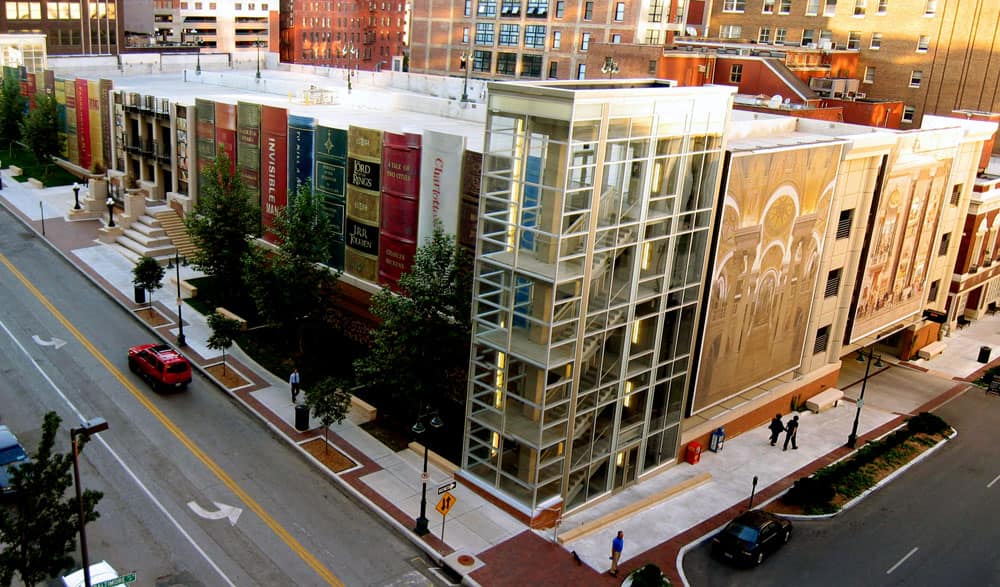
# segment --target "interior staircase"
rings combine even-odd
[[[189,236],[181,218],[175,210],[167,206],[151,206],[146,208],[145,214],[140,216],[126,228],[116,240],[115,246],[123,255],[135,263],[145,256],[154,258],[162,265],[167,265],[176,253],[184,257],[189,257],[195,252],[196,248]]]

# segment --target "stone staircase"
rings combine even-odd
[[[174,256],[175,252],[186,258],[194,253],[195,247],[187,233],[182,221],[176,211],[166,206],[149,207],[116,238],[115,245],[124,256],[137,263],[144,256],[152,257],[165,266]]]
[[[155,209],[154,216],[168,236],[181,256],[189,259],[193,256],[197,249],[190,236],[183,221],[178,213],[173,209],[169,207]]]

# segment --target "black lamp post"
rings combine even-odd
[[[80,188],[79,184],[75,181],[73,185],[73,190],[75,202],[74,207],[75,210],[80,210],[81,208],[78,196]]]
[[[197,51],[196,55],[196,74],[200,75],[201,71],[200,60],[200,54],[201,42],[199,34],[196,28],[189,31],[195,38],[195,43]]]
[[[79,472],[79,453],[81,449],[78,439],[82,435],[85,439],[92,435],[108,429],[110,425],[102,418],[95,418],[83,423],[82,427],[70,429],[73,458],[75,490],[78,507],[78,517],[82,563],[84,572],[84,587],[91,587],[90,569],[85,530],[86,519]]]
[[[869,377],[873,358],[874,356],[876,363],[876,367],[882,367],[881,354],[876,357],[871,347],[869,349],[866,361],[863,349],[858,353],[858,362],[866,362],[866,367],[861,389],[857,405],[855,417],[853,423],[852,430],[847,441],[847,447],[852,448],[856,448],[857,433],[860,415],[863,405],[867,381]]]
[[[606,56],[604,63],[601,69],[602,73],[607,75],[611,78],[620,71],[619,64],[610,56]]]
[[[115,201],[113,197],[109,196],[106,201],[106,206],[107,204],[109,214],[109,218],[108,227],[110,228],[116,226],[113,217],[113,212]]]
[[[353,42],[349,42],[348,45],[342,47],[341,54],[344,58],[352,57],[356,58],[358,52],[357,48],[353,44]],[[351,60],[347,58],[348,91],[350,93],[352,89],[352,81],[351,79],[352,75]]]
[[[471,52],[463,51],[460,57],[462,67],[465,71],[463,90],[461,98],[461,102],[468,102],[468,86],[472,57]]]
[[[186,340],[183,329],[182,304],[181,289],[179,272],[181,264],[187,265],[186,258],[179,256],[179,252],[175,250],[174,258],[168,262],[168,268],[174,268],[176,281],[177,295],[176,300],[178,311],[178,320],[179,332],[177,338],[177,342],[178,346],[182,347],[186,346]]]
[[[426,515],[426,494],[428,474],[428,451],[427,440],[424,443],[424,452],[422,476],[422,493],[420,510],[420,514],[416,521],[414,531],[418,536],[423,536],[429,533],[428,522]],[[438,429],[443,426],[443,422],[436,411],[431,410],[425,411],[422,408],[416,422],[412,427],[412,431],[419,437],[428,429],[423,422],[429,418],[428,425],[434,429]]]
[[[254,44],[257,50],[256,75],[256,79],[261,79],[260,62],[260,49],[263,43],[259,40],[255,40]]]

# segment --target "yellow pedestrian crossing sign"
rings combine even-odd
[[[436,510],[443,516],[446,516],[457,500],[457,499],[448,492],[444,492],[436,506]]]

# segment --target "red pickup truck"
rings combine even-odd
[[[167,344],[145,344],[132,347],[128,350],[128,363],[131,371],[138,374],[148,381],[156,390],[183,389],[192,381],[192,373],[190,364],[186,358]]]

